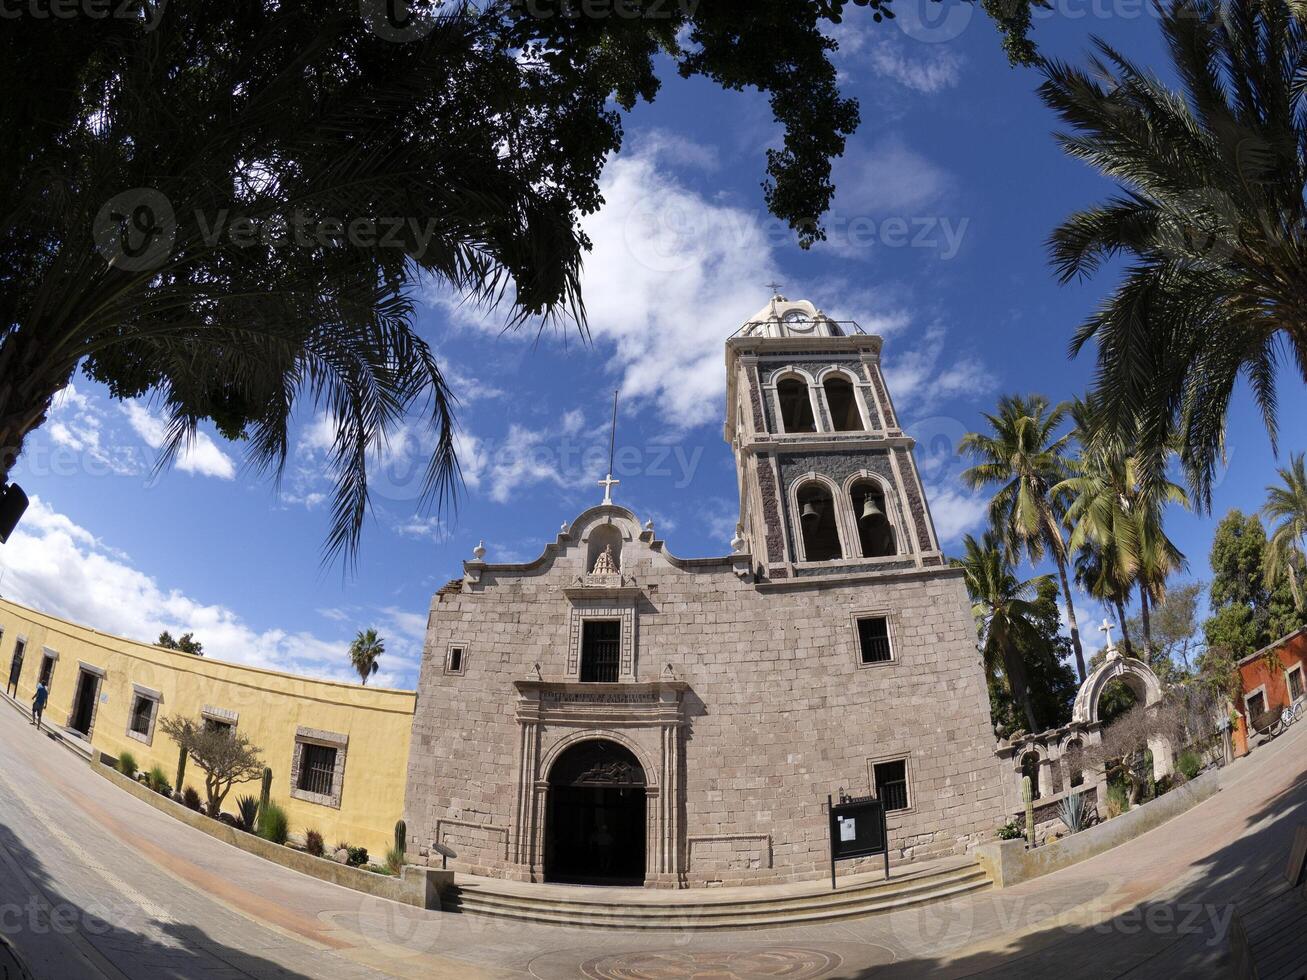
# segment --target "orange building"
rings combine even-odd
[[[1307,695],[1307,627],[1303,627],[1239,662],[1243,693],[1240,709],[1249,721],[1265,710],[1280,710]],[[1274,668],[1268,662],[1268,655],[1274,655]]]

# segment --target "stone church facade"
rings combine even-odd
[[[630,511],[610,501],[590,509],[563,528],[532,563],[492,565],[477,557],[432,599],[413,726],[405,806],[410,839],[427,859],[460,870],[527,881],[553,880],[677,887],[799,880],[828,874],[827,794],[878,795],[886,805],[893,862],[960,852],[984,837],[1003,819],[1002,771],[996,758],[986,688],[964,584],[942,556],[914,461],[912,439],[901,430],[880,369],[881,340],[825,316],[811,304],[776,298],[727,341],[726,437],[738,464],[741,517],[729,556],[680,559]]]

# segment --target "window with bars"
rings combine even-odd
[[[204,727],[206,731],[229,733],[233,730],[234,726],[231,722],[221,720],[210,717],[204,717]]]
[[[40,673],[40,683],[44,684],[49,688],[55,663],[55,658],[47,654],[43,656],[42,665]]]
[[[130,730],[142,736],[149,736],[152,722],[155,703],[153,699],[137,694],[134,700],[130,721]]]
[[[889,633],[888,618],[884,616],[862,617],[856,620],[861,664],[866,665],[888,662],[893,660]]]
[[[324,796],[332,796],[337,756],[337,748],[307,743],[302,743],[298,783],[298,790]]]
[[[580,682],[615,682],[619,679],[620,659],[620,620],[585,620],[582,625]]]
[[[873,764],[873,776],[875,795],[883,804],[885,812],[889,812],[908,809],[910,805],[907,776],[907,761],[902,759]]]
[[[1303,669],[1299,666],[1292,669],[1287,675],[1289,694],[1291,702],[1296,701],[1304,695]]]

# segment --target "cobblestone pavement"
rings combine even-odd
[[[783,977],[798,980],[840,977],[1005,975],[1079,977],[1222,975],[1221,941],[1234,894],[1281,871],[1293,826],[1307,821],[1307,723],[1223,771],[1221,793],[1162,827],[1104,855],[1020,886],[915,909],[820,926],[733,932],[665,933],[598,931],[509,923],[475,916],[422,911],[356,893],[273,865],[183,826],[102,779],[48,735],[39,735],[11,705],[0,703],[0,927],[38,978],[420,977],[659,978]]]

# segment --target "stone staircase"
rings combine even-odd
[[[742,929],[819,923],[868,915],[944,900],[992,887],[991,879],[971,858],[956,858],[923,866],[898,867],[888,882],[879,873],[841,877],[837,891],[830,890],[829,881],[763,886],[676,890],[529,884],[458,874],[443,907],[448,910],[522,921],[575,927],[644,930]]]

